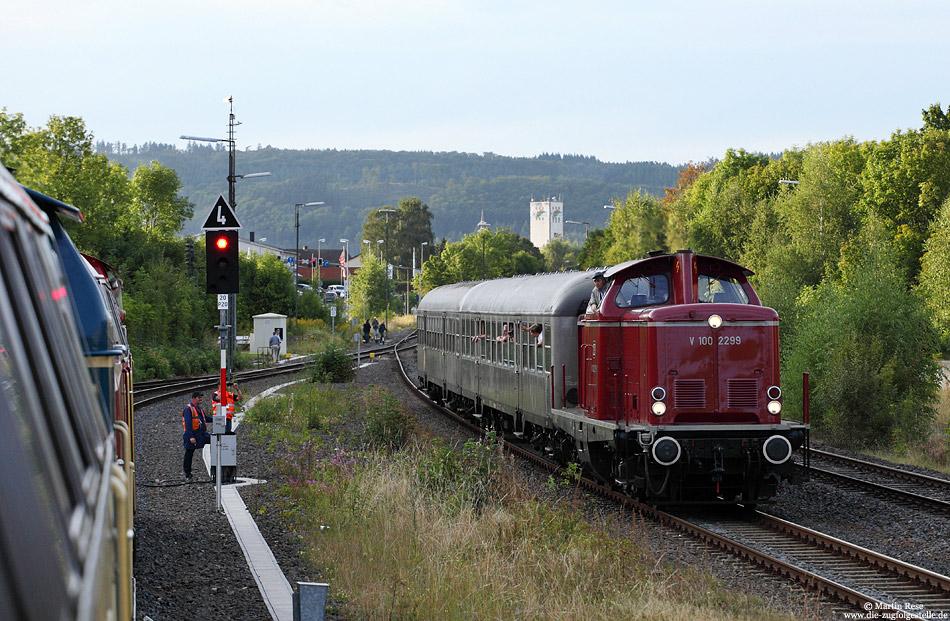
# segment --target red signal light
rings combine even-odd
[[[216,239],[215,244],[219,250],[223,250],[227,249],[229,242],[226,236],[221,236]]]

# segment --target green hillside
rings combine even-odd
[[[490,154],[372,151],[258,149],[237,151],[236,173],[272,172],[272,177],[237,181],[236,212],[243,226],[242,237],[254,230],[257,239],[266,238],[268,244],[291,248],[294,243],[294,204],[323,200],[327,206],[301,208],[300,245],[315,246],[317,238],[324,237],[329,245],[338,245],[339,238],[359,239],[366,214],[374,208],[396,204],[401,198],[416,196],[429,205],[434,216],[433,234],[453,241],[474,230],[483,210],[485,219],[494,227],[504,226],[523,236],[528,236],[530,200],[558,196],[563,200],[566,219],[590,222],[592,228],[604,226],[610,213],[602,206],[639,188],[656,196],[676,184],[677,168],[666,163],[646,162],[617,164],[600,162],[593,157],[545,154],[534,158],[515,158]],[[194,143],[183,149],[171,145],[154,143],[130,147],[99,142],[96,150],[131,169],[154,160],[177,170],[183,184],[182,193],[196,205],[195,218],[185,226],[185,233],[196,233],[219,193],[227,195],[228,153],[224,147]],[[567,237],[582,241],[584,226],[565,226]]]

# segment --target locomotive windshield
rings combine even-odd
[[[698,278],[698,297],[700,302],[711,303],[724,303],[749,304],[749,298],[737,278],[733,276],[723,275],[700,274]]]
[[[621,287],[614,300],[615,305],[620,308],[630,308],[662,304],[669,300],[669,278],[664,274],[653,274],[655,275],[633,277],[626,280]]]

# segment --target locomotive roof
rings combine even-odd
[[[578,314],[580,306],[588,301],[593,284],[592,279],[593,272],[580,272],[574,271],[510,277],[491,280],[459,283],[442,286],[432,290],[421,301],[419,309],[428,312],[463,312],[510,315],[515,314],[565,316]]]
[[[632,267],[636,265],[644,265],[655,262],[671,262],[674,258],[676,254],[661,254],[629,261],[611,267],[605,270],[605,277],[608,279],[612,278]],[[695,254],[697,258],[719,263],[731,267],[740,272],[747,277],[755,274],[751,270],[731,261],[717,257]],[[683,253],[694,254],[691,250],[682,250],[678,253]]]

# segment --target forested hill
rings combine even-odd
[[[529,201],[555,196],[563,199],[565,219],[589,222],[592,228],[604,226],[610,213],[602,206],[639,189],[657,196],[676,183],[678,168],[665,163],[647,162],[617,164],[601,162],[592,157],[568,155],[543,155],[532,158],[516,158],[491,154],[326,150],[291,150],[261,148],[236,152],[237,175],[270,171],[272,177],[237,180],[236,212],[243,227],[242,238],[252,231],[272,245],[291,248],[294,243],[294,204],[316,201],[326,202],[326,207],[301,207],[300,245],[315,246],[317,238],[324,237],[327,245],[339,247],[338,239],[359,240],[364,219],[371,209],[397,204],[401,198],[416,196],[428,204],[434,216],[433,233],[453,241],[476,229],[482,213],[493,228],[503,226],[527,238],[529,230]],[[182,194],[195,204],[195,218],[185,226],[185,233],[197,233],[218,194],[227,195],[228,154],[224,146],[193,143],[184,150],[172,145],[151,143],[134,147],[99,142],[96,150],[131,169],[154,160],[175,169],[183,182]],[[583,241],[584,226],[565,225],[566,236]],[[358,253],[351,241],[351,253]]]

